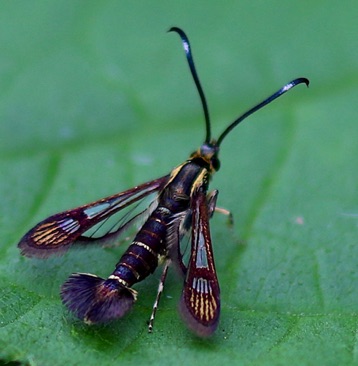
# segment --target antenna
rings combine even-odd
[[[209,143],[211,139],[211,132],[210,119],[209,112],[205,96],[195,67],[193,58],[190,44],[188,38],[183,30],[177,27],[173,27],[168,30],[168,32],[174,32],[178,33],[182,41],[183,46],[192,77],[193,77],[196,86],[201,100],[202,106],[204,113],[206,129],[206,134],[205,143]]]
[[[204,113],[206,129],[206,136],[204,144],[214,143],[211,140],[211,132],[210,117],[205,95],[200,82],[195,66],[192,54],[190,43],[187,36],[183,30],[177,27],[171,27],[168,32],[174,32],[178,33],[182,41],[183,46],[189,67],[198,92],[200,97]],[[218,148],[224,139],[236,126],[249,116],[273,101],[297,85],[304,83],[309,87],[309,79],[302,77],[301,78],[297,78],[284,85],[284,86],[267,98],[253,107],[233,121],[222,133],[215,144]]]
[[[231,131],[233,129],[241,122],[249,116],[260,109],[273,101],[294,87],[299,84],[303,83],[309,86],[309,79],[302,77],[291,81],[285,85],[280,89],[264,100],[240,116],[227,127],[220,136],[217,141],[217,146],[219,146],[223,140]]]

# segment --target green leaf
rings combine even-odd
[[[358,261],[357,231],[358,223],[358,127],[356,117],[358,54],[356,19],[357,2],[347,1],[344,6],[332,1],[300,2],[271,1],[179,2],[79,1],[1,2],[0,7],[0,166],[1,172],[0,185],[0,363],[15,362],[31,365],[106,365],[195,364],[286,365],[353,365],[358,363]],[[238,115],[295,77],[305,76],[311,79],[310,89],[299,86],[239,126],[223,143],[221,154],[222,167],[211,183],[211,189],[220,189],[219,205],[232,211],[235,221],[233,229],[226,226],[225,218],[216,214],[211,223],[216,265],[222,293],[222,314],[218,331],[209,339],[199,339],[189,333],[176,311],[182,283],[173,271],[168,278],[152,334],[147,334],[147,325],[161,270],[137,286],[139,298],[131,313],[119,321],[103,326],[85,326],[66,311],[59,298],[59,288],[70,273],[81,271],[105,276],[110,273],[124,248],[93,248],[83,251],[72,251],[62,257],[43,260],[22,258],[16,246],[22,235],[40,220],[51,214],[89,202],[168,173],[201,144],[204,134],[201,106],[187,67],[178,36],[164,32],[172,25],[181,26],[190,36],[196,63],[212,113],[213,132],[216,136]]]

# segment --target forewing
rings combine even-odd
[[[209,224],[210,215],[206,195],[200,188],[198,191],[193,194],[191,205],[192,217],[192,239],[191,252],[185,281],[180,304],[181,313],[188,326],[192,331],[200,336],[209,336],[214,332],[218,324],[220,312],[220,292],[218,280],[216,274],[210,233]]]
[[[139,201],[152,193],[159,191],[165,186],[169,176],[165,176],[138,186],[115,195],[104,198],[100,200],[77,208],[53,215],[42,221],[23,236],[18,245],[23,255],[30,257],[34,256],[44,258],[54,254],[61,254],[65,251],[77,240],[82,243],[92,241],[96,240],[81,235],[102,222],[119,211]],[[143,211],[128,221],[132,224],[140,215],[146,213]],[[115,233],[108,234],[108,236],[118,234],[119,229],[122,229],[129,225],[125,222],[121,228],[117,229]]]

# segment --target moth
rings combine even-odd
[[[53,215],[42,221],[25,234],[18,245],[22,254],[28,257],[46,258],[52,255],[62,254],[71,247],[105,243],[110,240],[115,241],[132,225],[139,222],[143,223],[129,246],[117,263],[113,272],[105,279],[89,273],[73,273],[61,287],[61,299],[71,312],[88,324],[108,322],[124,316],[132,307],[137,298],[137,292],[132,286],[143,280],[155,271],[159,264],[164,263],[163,271],[149,324],[149,332],[153,327],[154,317],[170,264],[174,264],[178,269],[183,281],[183,287],[179,307],[183,319],[190,330],[200,337],[210,336],[218,327],[220,312],[220,289],[216,272],[209,224],[209,220],[218,209],[216,206],[218,191],[208,192],[209,180],[220,167],[219,154],[221,145],[226,136],[240,123],[249,116],[299,84],[310,84],[307,78],[298,78],[291,81],[267,98],[234,120],[222,133],[217,140],[211,138],[211,126],[207,102],[194,63],[190,43],[184,31],[177,27],[173,27],[168,31],[175,32],[180,36],[188,65],[199,95],[204,113],[206,136],[203,144],[184,162],[175,168],[167,175],[86,205]],[[149,207],[131,216],[130,211],[126,218],[108,231],[96,237],[93,232],[111,217],[136,204],[154,193],[155,197]],[[189,259],[185,259],[180,243],[184,236],[188,236],[190,241]]]

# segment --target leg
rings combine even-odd
[[[228,222],[229,226],[233,226],[233,216],[231,212],[223,208],[217,207],[216,208],[216,204],[218,196],[218,190],[215,190],[207,194],[207,201],[209,209],[209,214],[210,218],[213,216],[214,212],[217,212],[228,216]]]
[[[217,207],[215,207],[215,212],[221,213],[222,214],[228,216],[228,224],[231,228],[232,227],[234,222],[233,220],[233,216],[231,212],[231,211],[228,210],[223,208]]]
[[[157,292],[157,294],[153,307],[151,316],[148,325],[148,332],[152,334],[154,321],[160,298],[164,288],[164,285],[170,264],[171,262],[169,258],[168,260],[166,260],[160,280]]]

